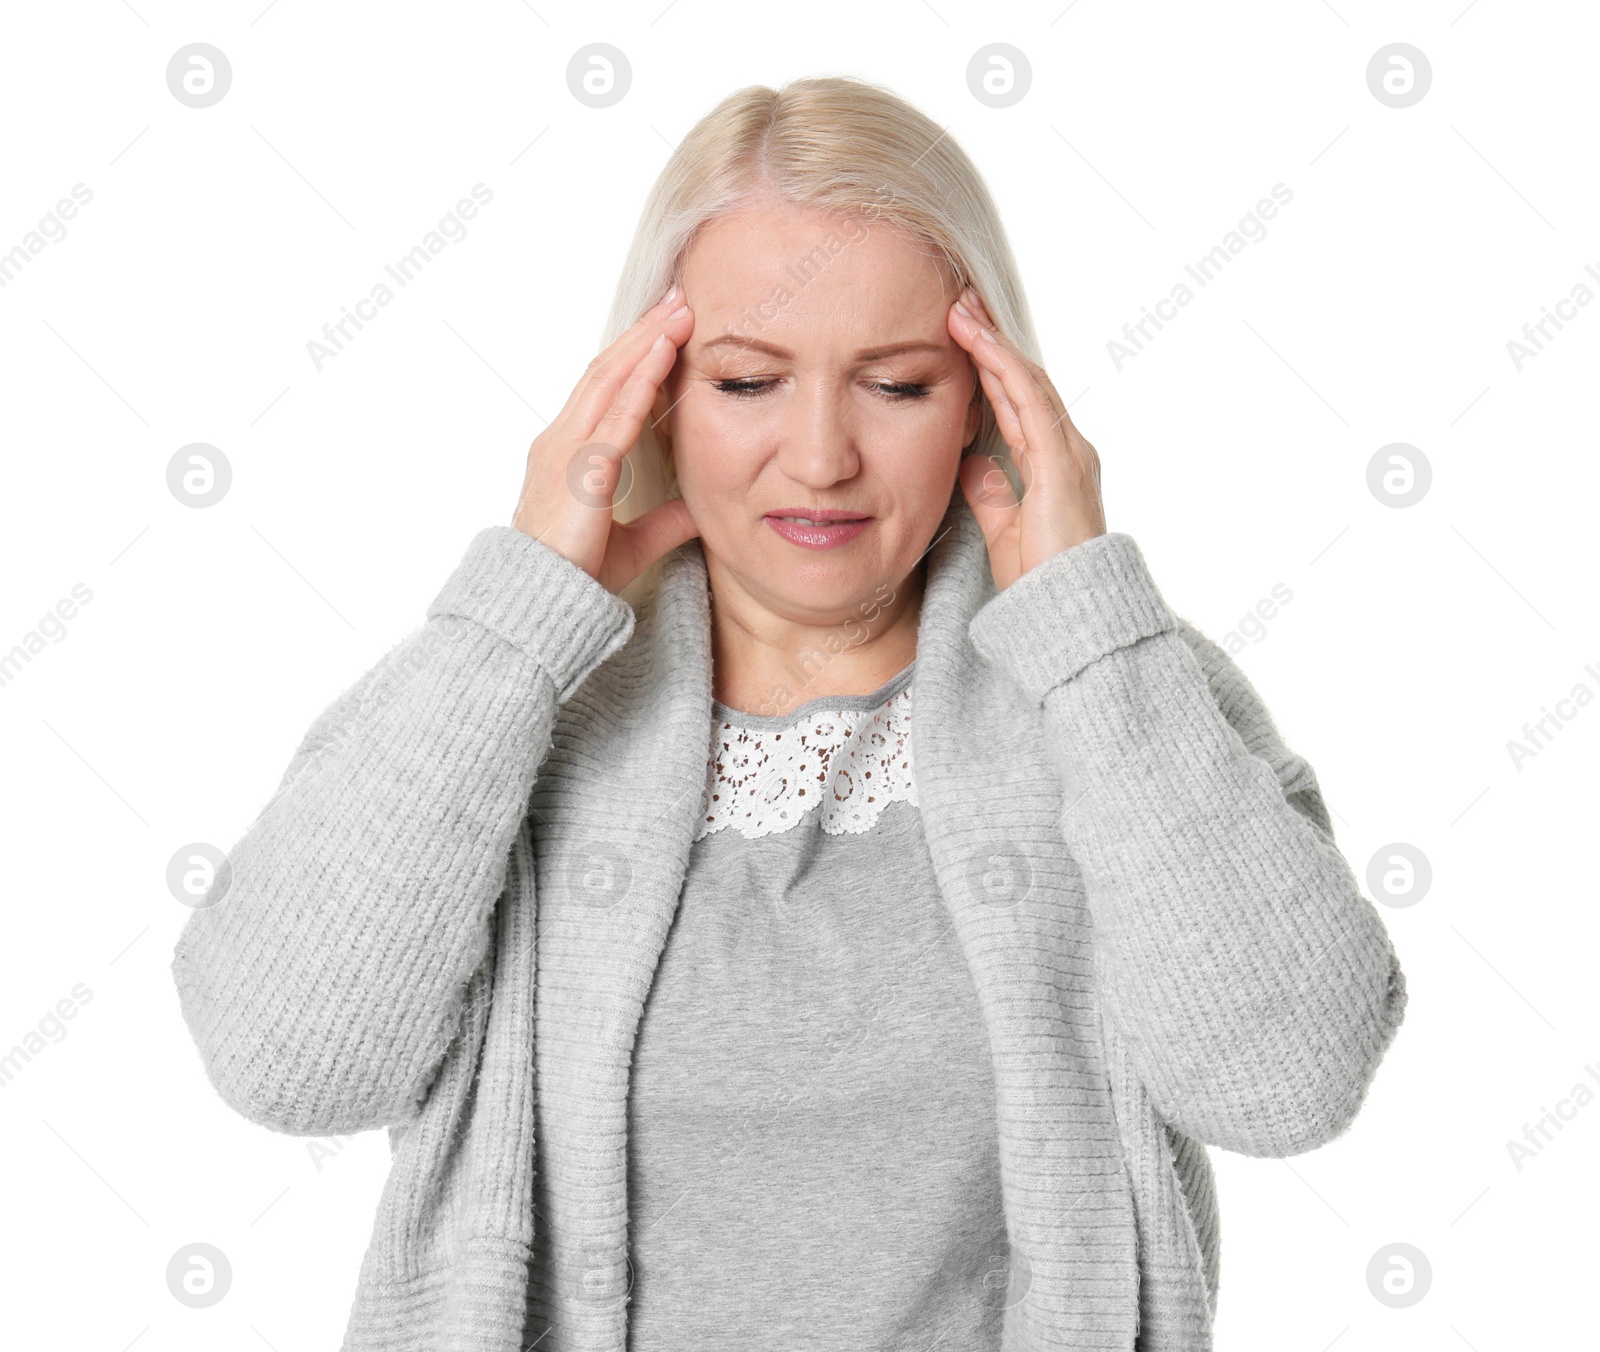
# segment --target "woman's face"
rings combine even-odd
[[[698,528],[714,591],[733,606],[750,602],[797,624],[828,625],[859,617],[907,578],[933,539],[952,494],[961,453],[977,432],[981,397],[971,359],[949,334],[946,315],[958,291],[945,268],[882,223],[774,202],[748,205],[704,228],[687,255],[681,277],[695,323],[656,404],[667,418],[681,493]],[[784,536],[768,514],[805,514],[837,508],[868,520],[849,541],[813,549]]]

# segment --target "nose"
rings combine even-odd
[[[858,437],[847,391],[829,379],[797,377],[795,391],[785,403],[780,429],[781,441],[776,458],[781,469],[793,481],[818,490],[851,478],[859,471]]]

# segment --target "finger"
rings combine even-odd
[[[1044,393],[1014,359],[1013,353],[985,336],[986,331],[974,321],[969,322],[973,336],[968,349],[978,370],[980,380],[994,410],[1002,436],[1014,451],[1024,452],[1030,449],[1028,427],[1023,416],[1023,392],[1030,392],[1035,402],[1045,400]]]
[[[1016,449],[1024,449],[1024,435],[1020,419],[1014,407],[1006,396],[997,373],[979,366],[980,382],[994,412],[997,426],[1003,439],[1007,445]]]
[[[633,521],[613,524],[601,580],[610,587],[614,579],[620,581],[615,590],[636,578],[666,553],[698,535],[699,531],[682,497],[667,500]]]
[[[955,304],[948,313],[950,331],[972,358],[984,393],[995,413],[996,421],[1003,438],[1014,447],[1020,445],[1021,426],[999,380],[997,370],[992,363],[980,359],[985,355],[980,349],[981,327],[970,314],[963,315]]]
[[[1013,449],[1035,454],[1056,446],[1073,459],[1085,459],[1078,448],[1070,444],[1062,426],[1065,410],[1058,410],[1050,396],[1052,391],[1035,378],[1033,366],[1002,341],[986,336],[988,332],[972,321],[978,333],[970,349],[981,372],[990,372],[1000,385],[1018,429],[1018,441],[1007,440]],[[997,420],[1003,415],[997,407]]]
[[[622,354],[639,352],[642,339],[646,349],[668,316],[685,303],[681,287],[674,285],[662,299],[642,313],[639,318],[593,358],[586,369],[585,376],[575,385],[559,415],[557,421],[568,418],[578,410],[586,391],[593,383],[592,378],[609,361]]]
[[[971,334],[970,348],[987,390],[991,379],[998,379],[1003,389],[1009,384],[1015,389],[1015,367],[1019,367],[1045,397],[1056,416],[1042,437],[1031,409],[1019,410],[1012,405],[1009,420],[998,402],[991,397],[1003,436],[1009,426],[1021,427],[1021,439],[1013,444],[1024,451],[1015,461],[1025,494],[1033,486],[1033,458],[1025,453],[1029,446],[1065,445],[1065,458],[1047,457],[1044,462],[1051,472],[1061,470],[1064,485],[1076,495],[1098,500],[1102,478],[1101,465],[1096,449],[1073,424],[1064,401],[1043,367],[1026,356],[994,328],[991,314],[971,286],[962,291],[962,308],[953,312],[962,335]],[[996,358],[999,348],[1012,360],[984,364],[983,357]],[[1052,535],[1061,535],[1052,527]]]
[[[965,496],[985,538],[986,548],[992,551],[997,540],[1004,531],[1018,522],[1018,500],[1005,475],[990,457],[974,455],[965,458],[959,466],[958,475]]]
[[[961,462],[958,470],[970,498],[984,510],[999,515],[1013,512],[1019,504],[1017,494],[1000,466],[999,458],[978,454],[965,457]]]
[[[1025,494],[1031,489],[1033,479],[1026,435],[1020,417],[1007,398],[996,373],[980,370],[980,378],[995,415],[996,425],[1002,439],[1012,453],[1012,460]]]
[[[1025,371],[1039,387],[1057,419],[1066,419],[1066,409],[1064,401],[1043,367],[1020,351],[1013,342],[992,325],[974,321],[978,340],[982,344],[985,332]]]
[[[1034,377],[1049,396],[1058,414],[1065,415],[1065,404],[1043,367],[1026,355],[1001,332],[982,298],[972,286],[968,285],[959,298],[964,306],[977,321],[980,328],[987,329],[1005,345]]]
[[[676,362],[678,349],[666,333],[659,333],[583,439],[614,445],[625,453],[633,446],[654,403],[661,384]]]
[[[956,336],[973,356],[984,389],[995,412],[997,426],[1009,446],[1020,455],[1016,463],[1026,492],[1033,482],[1028,450],[1049,445],[1051,438],[1029,437],[1021,414],[1006,395],[1003,373],[1019,366],[1054,411],[1050,430],[1060,427],[1060,436],[1074,465],[1089,473],[1097,485],[1101,479],[1097,452],[1073,424],[1061,395],[1042,367],[1018,351],[1015,345],[984,323],[990,316],[980,297],[969,287],[961,296],[962,307],[951,306]],[[1011,366],[999,359],[998,349],[1011,359]],[[962,314],[961,307],[973,313]],[[987,331],[996,341],[984,336]]]
[[[659,313],[660,307],[654,307],[592,360],[559,417],[581,437],[593,436],[596,425],[616,398],[619,390],[651,350],[656,338],[665,332],[674,347],[687,340],[694,327],[693,311],[679,303],[671,313]]]

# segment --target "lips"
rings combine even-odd
[[[764,520],[775,533],[791,543],[805,549],[820,550],[833,548],[846,544],[867,528],[872,518],[843,511],[821,512],[814,510],[808,513],[790,509],[783,512],[766,514]]]
[[[843,509],[807,509],[800,506],[775,510],[765,514],[769,517],[793,521],[803,524],[831,524],[843,521],[857,521],[870,519],[868,514],[857,513]]]

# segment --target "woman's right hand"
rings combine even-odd
[[[676,361],[678,346],[692,334],[695,320],[677,286],[592,361],[559,414],[534,441],[528,453],[525,477],[512,525],[556,550],[617,594],[669,550],[699,534],[682,498],[672,498],[627,524],[613,521],[611,504],[622,473],[622,459],[634,445],[661,386]]]

